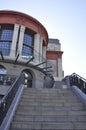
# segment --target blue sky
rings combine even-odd
[[[0,10],[6,9],[20,11],[28,14],[35,18],[43,24],[47,30],[49,35],[49,38],[56,38],[60,40],[62,51],[64,51],[63,58],[63,67],[64,73],[65,75],[69,75],[75,72],[82,76],[82,77],[86,78],[86,55],[86,0],[13,0],[4,0],[0,2]]]

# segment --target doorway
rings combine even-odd
[[[25,76],[25,87],[27,87],[32,88],[32,84],[33,78],[31,71],[27,69],[26,69],[24,70],[23,71],[23,72]]]

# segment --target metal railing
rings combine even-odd
[[[12,102],[16,94],[18,89],[21,84],[24,84],[24,76],[25,75],[21,74],[20,75],[15,81],[7,92],[8,93],[4,96],[0,102],[0,125],[1,125],[5,117]]]
[[[5,60],[5,59],[10,57],[12,52],[12,56],[14,56],[13,59],[14,61],[14,59],[18,61],[21,56],[21,60],[22,59],[26,61],[30,60],[33,56],[34,58],[34,59],[40,63],[46,61],[46,57],[42,56],[44,55],[40,53],[36,50],[34,49],[31,50],[33,51],[29,50],[28,49],[28,53],[27,51],[22,53],[22,51],[18,50],[17,49],[17,53],[15,49],[13,49],[9,50],[9,49],[5,47],[1,48],[0,46],[0,59]]]
[[[82,92],[86,94],[86,79],[85,79],[77,74],[75,73],[73,73],[73,74],[69,76],[70,84],[70,86],[73,86],[74,85],[78,87]]]
[[[16,78],[15,75],[10,75],[4,74],[0,74],[0,86],[2,87],[4,85],[8,86],[7,85],[9,86],[12,85]]]
[[[20,62],[26,65],[32,64],[33,66],[37,66],[39,68],[46,68],[44,69],[43,70],[43,71],[51,74],[53,73],[53,67],[51,70],[51,62],[47,61],[46,58],[47,57],[42,56],[44,55],[38,52],[36,51],[38,50],[33,49],[33,52],[29,54],[26,52],[25,53],[23,56],[21,51],[20,53],[18,49],[17,53],[16,50],[8,50],[7,48],[0,48],[0,53],[1,51],[0,56],[0,60],[6,62],[4,61],[14,62],[12,63],[16,64]],[[11,57],[11,53],[15,55],[12,55],[12,57]],[[8,53],[5,52],[8,52],[9,51],[9,56]]]

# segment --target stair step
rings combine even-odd
[[[32,102],[39,102],[43,103],[44,102],[48,103],[49,102],[55,103],[58,102],[56,103],[62,102],[62,103],[66,102],[71,103],[69,102],[74,103],[81,103],[80,100],[74,99],[76,100],[68,99],[69,98],[65,99],[59,99],[61,100],[54,99],[50,100],[52,99],[47,99],[45,100],[41,98],[36,98],[38,99],[34,98],[31,99],[30,97],[28,101],[28,98],[23,98],[19,101],[25,102],[29,102],[27,103]]]
[[[54,106],[54,107],[58,106],[57,107],[61,106],[64,107],[75,106],[79,106],[83,107],[83,104],[81,102],[77,103],[69,102],[71,103],[65,102],[64,103],[58,102],[60,103],[56,102],[57,103],[52,102],[46,103],[45,101],[44,103],[38,102],[25,102],[27,101],[24,102],[20,101],[20,105],[25,106],[29,106],[27,107],[32,106],[36,106],[41,107],[39,106],[43,107],[46,106],[50,107]]]
[[[62,121],[66,122],[70,121],[75,122],[76,121],[81,122],[85,122],[86,120],[86,116],[79,116],[81,115],[77,116],[73,115],[69,116],[60,116],[62,115],[58,116],[45,116],[47,115],[43,116],[29,116],[25,115],[27,116],[23,115],[25,116],[19,115],[18,114],[14,117],[14,121],[21,121],[26,122],[24,121],[28,122],[26,121],[30,122],[29,121],[37,122],[38,121],[43,122],[47,121],[58,122],[64,122]]]
[[[10,130],[63,130],[79,130],[86,129],[86,111],[84,106],[78,98],[73,92],[71,89],[60,89],[62,88],[54,89],[43,89],[29,88],[25,88],[22,95],[18,106],[14,116],[13,121],[11,125]]]
[[[35,110],[39,111],[37,110],[46,111],[50,111],[63,110],[83,110],[81,111],[86,110],[84,106],[83,107],[79,106],[74,106],[76,107],[71,106],[73,107],[70,106],[68,107],[69,106],[65,107],[57,106],[59,107],[55,106],[57,107],[53,106],[50,107],[46,106],[47,107],[43,106],[45,107],[38,106],[40,107],[36,106],[28,106],[30,107],[26,106],[19,105],[17,109],[18,110],[20,111],[21,110],[27,111],[28,109],[28,111],[31,110],[37,111]]]
[[[69,89],[70,90],[66,89],[59,90],[61,89],[57,90],[59,89],[51,89],[53,90],[49,89],[36,89],[34,90],[30,89],[26,89],[26,91],[25,89],[23,93],[25,94],[34,95],[46,95],[44,94],[49,95],[50,95],[54,96],[58,94],[59,95],[76,95],[73,93],[74,92]]]
[[[43,123],[39,122],[35,122],[37,123],[31,122],[23,122],[25,123],[21,122],[14,122],[12,125],[13,128],[17,130],[17,129],[20,130],[18,129],[25,130],[62,130],[60,129],[67,130],[72,130],[76,129],[79,130],[80,128],[80,130],[84,129],[85,130],[86,128],[86,122],[79,123],[77,122],[71,123],[73,122],[58,122],[60,123],[56,122],[52,123],[53,122],[41,122]],[[12,130],[14,129],[9,129]]]
[[[46,96],[44,95],[48,96],[52,95],[53,97],[57,95],[60,96],[64,95],[67,96],[68,94],[69,98],[71,96],[75,96],[74,93],[70,93],[66,92],[67,93],[61,93],[63,92],[59,93],[58,92],[56,93],[39,93],[41,92],[36,93],[26,92],[24,92],[24,95],[36,96],[34,95],[39,96]]]
[[[34,115],[32,116],[37,115],[45,115],[49,116],[50,115],[55,115],[53,116],[57,115],[55,116],[62,115],[86,115],[86,111],[71,111],[63,110],[65,111],[60,110],[56,111],[34,111],[30,110],[32,111],[26,111],[22,110],[18,111],[17,109],[16,114],[26,115],[30,116],[28,115]]]
[[[51,96],[49,96],[45,95],[47,96],[41,96],[43,95],[39,96],[35,95],[37,96],[24,95],[20,97],[23,99],[24,99],[28,100],[26,99],[33,100],[40,100],[38,99],[43,100],[56,100],[54,101],[58,100],[56,101],[60,100],[64,100],[75,101],[80,101],[76,96],[76,95],[71,97],[67,96],[64,96],[66,97],[59,95],[61,96],[53,96],[55,97]]]

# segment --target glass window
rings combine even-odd
[[[10,46],[11,46],[10,42],[0,42],[0,50],[3,54],[3,55],[7,56],[5,55],[9,55],[10,51]]]
[[[27,57],[30,56],[33,56],[33,44],[34,34],[33,34],[27,29],[26,28],[24,35],[23,43],[22,52],[22,56],[26,57],[25,56]]]
[[[32,36],[28,35],[29,34],[24,34],[24,39],[23,43],[26,45],[32,46],[33,39]]]
[[[10,41],[11,40],[12,42],[13,30],[9,30],[3,29],[5,30],[2,30],[1,36],[1,40],[9,40]]]
[[[28,56],[32,55],[32,49],[24,45],[22,51],[23,56]]]
[[[6,25],[0,25],[0,50],[3,54],[3,55],[7,56],[6,55],[8,56],[10,54],[10,50],[12,42],[13,32],[13,27],[14,29],[13,25],[9,25],[5,24]]]

